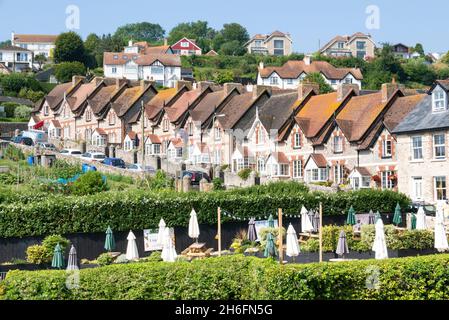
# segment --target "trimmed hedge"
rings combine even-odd
[[[352,204],[356,210],[365,212],[370,209],[392,213],[398,201],[403,209],[408,206],[409,200],[405,195],[387,191],[377,191],[371,190],[364,191],[331,194],[316,192],[309,193],[303,192],[287,194],[242,194],[222,192],[201,193],[149,192],[141,191],[119,192],[108,192],[79,197],[71,196],[48,196],[38,199],[33,195],[33,201],[27,202],[4,203],[0,205],[0,237],[11,237],[38,236],[57,233],[61,234],[83,232],[103,232],[109,226],[118,231],[124,231],[132,229],[143,229],[157,226],[162,217],[170,227],[187,226],[192,207],[198,212],[199,222],[205,224],[215,224],[217,220],[216,212],[217,206],[239,218],[261,217],[276,212],[278,208],[283,208],[285,213],[298,215],[303,204],[308,208],[317,208],[322,201],[325,215],[345,214]]]
[[[65,271],[39,271],[35,272],[11,271],[0,285],[0,299],[49,300],[216,300],[340,300],[357,299],[400,300],[449,299],[449,255],[439,255],[413,258],[392,259],[381,261],[371,260],[335,263],[280,266],[271,259],[261,259],[238,256],[216,258],[171,264],[163,263],[141,263],[108,266],[94,269],[84,269],[80,271],[78,289],[68,290],[66,284],[67,275]]]

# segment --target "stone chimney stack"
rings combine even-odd
[[[397,90],[402,90],[404,89],[404,85],[396,83],[394,77],[391,83],[388,83],[382,84],[381,90],[382,98],[382,102],[385,103],[390,99]]]
[[[264,62],[261,61],[259,64],[259,70],[265,69],[264,68]]]
[[[128,81],[127,79],[123,79],[117,78],[116,80],[115,78],[116,89],[118,90],[122,85]]]
[[[153,81],[145,80],[140,80],[140,87],[142,91],[146,89],[152,82]]]
[[[184,86],[185,86],[189,89],[187,90],[192,90],[192,82],[183,80],[180,80],[176,81],[175,87],[177,90],[178,91]]]
[[[206,81],[199,81],[197,85],[197,90],[198,88],[201,92],[207,89],[207,88],[212,86],[216,84],[214,82]]]
[[[226,96],[230,94],[236,87],[240,94],[241,93],[243,92],[243,85],[239,83],[228,83],[224,84],[224,95]]]
[[[128,46],[131,47],[133,46],[133,41],[131,40],[129,40]]]
[[[306,98],[307,95],[312,91],[316,92],[315,93],[315,94],[319,94],[319,84],[310,82],[301,82],[298,87],[298,100],[301,101]]]
[[[337,99],[338,101],[342,101],[347,95],[352,89],[356,95],[359,95],[360,89],[358,85],[356,84],[342,83],[338,85],[337,90]]]
[[[74,86],[80,81],[85,81],[86,78],[83,76],[78,76],[76,75],[72,77],[72,85]]]
[[[271,96],[272,91],[272,87],[271,86],[255,85],[254,85],[252,89],[253,97],[253,99],[255,99],[259,97],[266,89]]]
[[[104,79],[105,78],[99,77],[95,77],[93,80],[95,84],[95,86],[99,86],[100,84]]]
[[[308,55],[305,55],[303,60],[305,64],[306,65],[308,66],[312,64],[312,56]]]

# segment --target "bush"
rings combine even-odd
[[[252,171],[251,169],[247,168],[248,169],[244,169],[238,172],[238,175],[242,180],[247,181],[249,178]]]
[[[102,266],[111,265],[113,263],[113,259],[111,255],[108,253],[104,253],[100,255],[96,260],[98,264],[98,265]]]
[[[32,245],[34,246],[29,246],[26,251],[27,261],[28,262],[34,264],[40,265],[48,263],[48,253],[47,248],[46,248],[42,245]]]
[[[58,243],[61,247],[62,252],[65,252],[69,245],[70,245],[70,241],[67,239],[59,235],[50,235],[45,238],[42,242],[42,244],[46,249],[50,257],[52,257],[54,252],[54,249]]]
[[[62,63],[55,65],[55,76],[59,82],[67,82],[71,81],[73,76],[78,75],[82,76],[85,75],[86,71],[85,66],[80,62],[62,62]]]
[[[66,286],[66,271],[12,271],[8,273],[6,279],[0,283],[0,299],[11,300],[147,300],[356,300],[434,300],[449,299],[449,293],[446,289],[449,285],[449,255],[443,255],[385,260],[381,261],[371,260],[357,261],[334,264],[330,263],[280,266],[270,259],[261,259],[238,256],[233,256],[170,264],[157,262],[115,265],[79,271],[81,280],[78,290],[70,290]],[[367,286],[367,277],[371,274],[376,276],[372,286]]]
[[[217,191],[222,190],[226,189],[225,188],[223,182],[220,178],[214,178],[212,182],[213,184],[213,190]]]
[[[22,119],[29,118],[32,110],[33,109],[25,105],[21,105],[17,107],[16,107],[14,111],[14,117]]]
[[[10,144],[5,150],[3,155],[4,159],[10,160],[16,162],[20,161],[18,160],[23,160],[25,159],[25,155],[22,151],[22,150]]]
[[[95,194],[107,190],[108,188],[107,184],[100,173],[96,171],[90,171],[80,176],[80,178],[73,183],[72,188],[72,194],[81,196]]]
[[[173,189],[174,185],[174,180],[167,175],[164,171],[158,170],[155,176],[156,177],[149,178],[148,181],[148,187],[153,190],[168,190]]]
[[[27,262],[40,265],[42,264],[46,264],[51,263],[54,252],[54,250],[57,244],[60,244],[63,253],[65,252],[67,247],[69,246],[70,242],[69,240],[59,235],[50,235],[43,240],[41,245],[35,245],[28,247],[26,252],[27,258]]]

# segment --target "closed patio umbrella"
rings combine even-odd
[[[253,242],[257,241],[257,235],[256,226],[255,228],[256,223],[254,218],[251,218],[249,222],[248,233],[247,232],[248,240],[252,242]]]
[[[316,233],[317,231],[317,226],[315,220],[315,214],[314,210],[310,210],[308,213],[308,217],[312,225],[313,229],[313,231],[311,232]]]
[[[373,211],[371,210],[370,210],[368,218],[368,224],[373,225],[375,224],[376,217]]]
[[[314,228],[314,232],[317,233],[319,232],[320,222],[320,213],[317,211],[316,210],[314,217],[314,222],[313,224]]]
[[[163,246],[164,242],[165,232],[166,227],[166,223],[165,223],[164,219],[161,219],[159,225],[157,241],[157,245],[159,246]]]
[[[307,209],[303,206],[301,210],[301,231],[304,233],[310,233],[314,231],[314,229],[309,217]]]
[[[418,210],[417,215],[416,230],[426,230],[427,228],[426,215],[424,210],[422,206]]]
[[[354,226],[356,223],[355,211],[353,207],[354,206],[351,206],[348,212],[348,214],[346,222],[349,225]]]
[[[133,232],[131,230],[127,238],[128,241],[126,253],[126,259],[130,261],[139,259],[139,255],[137,246],[136,242],[136,238]]]
[[[72,244],[69,254],[68,262],[67,266],[67,270],[79,270],[78,264],[77,253],[75,248]]]
[[[188,233],[189,237],[196,240],[197,243],[200,233],[198,221],[196,212],[193,208],[190,217]]]
[[[401,208],[399,204],[400,203],[398,203],[395,209],[395,211],[393,219],[393,224],[396,224],[394,225],[399,226],[402,222],[402,217]]]
[[[274,258],[278,256],[278,255],[273,235],[270,233],[268,233],[267,236],[267,241],[264,253],[265,258],[266,257],[272,257]]]
[[[274,220],[273,215],[270,215],[268,221],[268,227],[271,228],[275,228]]]
[[[55,246],[51,267],[52,266],[53,268],[62,269],[64,266],[64,258],[62,253],[62,249],[59,243]]]
[[[164,262],[175,262],[177,258],[177,254],[174,246],[172,237],[170,235],[170,229],[165,227],[164,234],[163,249],[161,254],[161,258],[162,258]]]
[[[417,218],[415,214],[413,212],[411,215],[411,230],[416,230],[417,222]]]
[[[299,243],[296,232],[291,223],[287,231],[287,240],[286,238],[287,245],[286,252],[287,256],[295,258],[299,255],[300,251]]]
[[[337,255],[342,257],[343,259],[345,254],[349,254],[349,252],[346,234],[343,230],[340,233],[340,234],[337,246],[336,253]]]
[[[437,208],[437,210],[435,220],[435,228],[434,232],[435,236],[434,247],[436,249],[440,252],[443,252],[449,250],[449,247],[445,228],[444,219],[444,214],[441,208]]]
[[[375,238],[372,249],[375,253],[375,258],[379,260],[382,259],[386,259],[388,258],[388,254],[385,235],[384,226],[382,219],[378,219],[376,223],[375,228]]]
[[[111,252],[115,249],[115,241],[112,229],[109,226],[106,232],[106,236],[104,248],[106,251]]]
[[[382,220],[382,217],[379,211],[377,211],[375,215],[375,224],[376,224],[378,220]]]

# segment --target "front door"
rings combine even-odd
[[[422,177],[413,177],[412,180],[412,194],[413,200],[418,201],[422,201],[423,197],[423,184]]]

